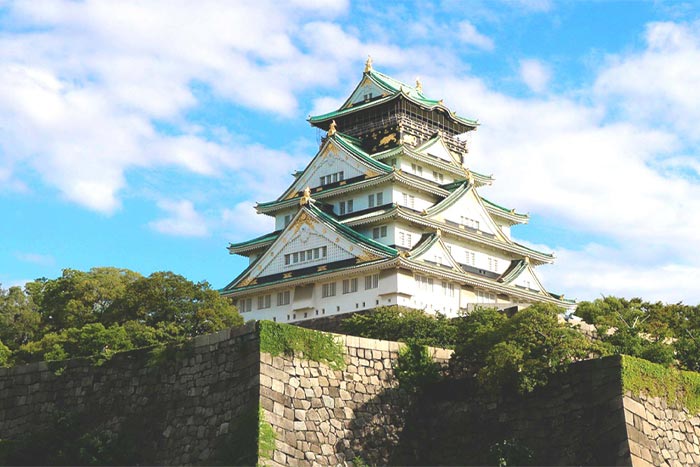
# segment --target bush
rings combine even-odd
[[[344,332],[352,335],[369,338],[405,342],[411,340],[414,344],[446,348],[452,348],[455,344],[457,329],[454,321],[440,314],[430,315],[421,310],[397,306],[387,306],[378,308],[367,314],[356,314],[342,321],[341,327]]]

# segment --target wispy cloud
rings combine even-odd
[[[538,93],[546,90],[551,78],[551,71],[544,63],[539,60],[533,59],[524,59],[520,61],[520,68],[519,70],[521,78],[526,85],[533,91]]]
[[[458,36],[461,41],[466,44],[471,45],[484,50],[494,50],[494,44],[492,39],[480,33],[474,25],[469,21],[466,20],[459,23]]]
[[[41,266],[51,266],[55,265],[55,258],[51,255],[42,254],[30,252],[16,252],[15,257],[21,261],[34,264]]]
[[[148,226],[157,231],[169,235],[191,237],[200,237],[208,235],[208,228],[204,217],[196,211],[192,202],[188,200],[176,201],[164,200],[157,203],[158,207],[167,213],[167,217],[150,222]]]

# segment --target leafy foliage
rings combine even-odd
[[[426,385],[440,380],[440,366],[432,359],[426,346],[410,341],[407,345],[400,349],[395,369],[395,374],[401,387],[410,391],[415,391],[419,390]]]
[[[586,358],[593,354],[600,353],[600,349],[583,335],[558,320],[559,309],[549,304],[535,304],[509,317],[492,309],[478,309],[460,320],[456,347],[452,362],[459,368],[470,374],[474,374],[485,387],[494,389],[505,388],[514,388],[522,392],[532,391],[535,387],[546,384],[552,373],[565,371],[569,363]]]
[[[335,369],[340,369],[345,367],[343,346],[335,340],[332,334],[289,325],[276,323],[271,321],[260,321],[260,350],[274,356],[281,355],[302,355],[306,359],[325,363]]]
[[[653,362],[665,364],[677,363],[682,367],[693,370],[700,370],[700,308],[679,304],[648,303],[636,297],[630,300],[614,297],[606,297],[590,302],[582,302],[575,313],[589,323],[595,325],[600,339],[607,348],[607,353],[624,354],[646,359]]]
[[[652,363],[646,360],[628,356],[622,356],[622,370],[623,388],[636,394],[644,393],[651,397],[663,397],[671,404],[676,404],[688,408],[691,413],[700,413],[700,374],[693,372],[680,370],[666,366]]]
[[[243,320],[229,300],[222,297],[205,282],[194,283],[179,275],[169,272],[156,272],[147,277],[125,269],[102,267],[85,272],[66,268],[61,277],[51,280],[43,278],[26,284],[24,290],[14,286],[7,290],[0,289],[0,340],[12,352],[2,360],[4,354],[0,346],[0,364],[29,362],[40,360],[58,360],[75,357],[95,356],[100,359],[109,357],[115,352],[176,341],[242,324]]]
[[[378,308],[366,315],[355,314],[344,320],[341,324],[343,331],[349,334],[362,337],[405,342],[410,338],[414,344],[437,347],[450,348],[454,346],[457,329],[454,322],[442,315],[430,315],[421,310],[397,306],[387,306]]]

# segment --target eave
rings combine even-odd
[[[554,304],[558,306],[567,307],[571,305],[570,301],[565,301],[557,298],[552,294],[548,292],[545,294],[537,293],[529,290],[507,285],[479,276],[469,274],[465,272],[456,272],[453,270],[437,267],[406,258],[399,257],[399,267],[444,277],[460,283],[497,292],[503,294],[535,302],[545,302]]]
[[[529,220],[529,215],[518,213],[513,209],[508,209],[497,204],[485,198],[480,197],[484,204],[484,206],[488,212],[494,216],[507,221],[512,225],[517,224],[526,224]]]
[[[227,248],[230,254],[237,254],[247,256],[243,253],[250,253],[266,247],[273,243],[282,232],[282,230],[277,230],[244,242],[234,243],[230,243]]]
[[[392,208],[379,211],[356,218],[343,219],[344,224],[354,227],[373,224],[396,218],[432,229],[440,229],[444,235],[449,235],[516,255],[520,257],[529,257],[533,265],[550,264],[554,262],[554,255],[541,252],[526,247],[515,242],[507,243],[500,241],[496,238],[477,230],[470,229],[463,226],[454,226],[447,223],[437,222],[425,216],[421,216],[419,212],[400,206],[396,205]]]
[[[381,173],[389,173],[393,171],[393,168],[375,159],[353,143],[354,138],[337,133],[326,138],[325,142],[303,171],[294,175],[295,179],[276,201],[282,201],[291,197],[292,191],[295,185],[299,180],[330,145],[335,145],[367,169]],[[300,196],[301,190],[298,190],[294,196]],[[341,186],[344,182],[336,182]],[[317,190],[321,187],[316,186]]]
[[[391,149],[373,154],[372,157],[380,161],[396,157],[405,156],[430,166],[452,174],[457,178],[463,180],[466,176],[465,167],[451,163],[432,155],[420,153],[403,143],[401,145]],[[491,185],[493,181],[492,177],[481,174],[471,171],[471,173],[474,177],[477,186]]]
[[[402,90],[395,94],[361,103],[345,109],[339,110],[316,116],[311,116],[306,120],[312,125],[327,130],[332,120],[336,119],[386,103],[403,98],[413,103],[426,110],[433,111],[439,110],[455,123],[466,126],[471,130],[476,129],[479,124],[477,121],[459,117],[438,101],[429,101],[422,99],[416,99]]]
[[[315,199],[321,200],[349,192],[361,190],[387,182],[395,182],[440,197],[446,197],[450,193],[438,185],[422,178],[394,169],[391,173],[370,178],[362,179],[351,183],[339,184],[330,188],[325,188],[322,186],[312,189],[312,193]],[[286,199],[256,204],[257,213],[272,215],[276,212],[296,206],[304,192],[300,191],[293,196]]]

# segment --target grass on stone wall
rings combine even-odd
[[[666,399],[669,404],[684,407],[694,414],[700,413],[700,373],[682,370],[665,366],[634,357],[622,355],[622,374],[623,388],[635,394],[643,393],[651,397],[661,397]]]
[[[345,368],[344,353],[344,346],[338,342],[331,334],[290,325],[277,323],[270,321],[261,321],[259,325],[260,337],[260,350],[275,356],[282,355],[297,356],[305,359],[324,363],[334,369],[341,369]]]
[[[258,417],[258,465],[264,465],[264,460],[271,460],[273,452],[275,448],[276,434],[271,424],[265,420],[262,408],[260,406]]]

